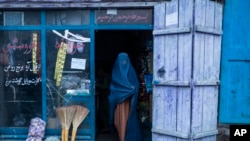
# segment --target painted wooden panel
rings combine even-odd
[[[188,136],[190,128],[190,113],[191,89],[184,83],[189,80],[191,76],[192,40],[192,35],[188,27],[190,27],[192,23],[192,1],[188,0],[172,0],[172,1],[155,6],[154,41],[154,74],[153,109],[153,123],[152,133],[153,131],[152,140],[155,141],[181,141],[188,140]]]
[[[217,128],[218,89],[220,69],[220,63],[222,24],[222,4],[208,0],[198,0],[194,1],[186,0],[174,0],[160,5],[155,6],[154,44],[154,70],[153,109],[153,141],[183,141],[193,139],[193,140],[212,141],[216,140]]]
[[[187,33],[185,34],[179,34],[178,37],[178,64],[177,68],[178,74],[178,81],[185,81],[190,80],[191,76],[192,68],[192,37],[191,33]],[[178,91],[177,96],[177,131],[185,133],[189,133],[191,124],[190,122],[191,120],[191,115],[189,118],[188,116],[191,112],[191,91],[190,87],[178,87],[177,90]],[[180,0],[179,3],[179,27],[190,27],[192,26],[192,22],[193,4],[190,0]],[[177,141],[185,141],[188,139],[177,138]]]
[[[233,1],[235,0],[227,0],[225,4],[224,17],[223,22],[224,34],[223,32],[222,53],[221,78],[220,97],[220,106],[219,121],[223,123],[227,123],[232,124],[232,123],[243,124],[250,124],[250,94],[250,86],[249,88],[250,80],[249,76],[250,72],[250,35],[249,28],[250,18],[249,11],[250,0]]]
[[[164,123],[164,118],[162,118],[164,114],[164,104],[165,100],[163,99],[164,91],[162,91],[160,87],[159,89],[154,88],[153,90],[153,94],[152,109],[153,109],[152,116],[152,120],[153,118],[152,124],[153,128],[156,127],[163,128],[162,126]],[[158,37],[154,37],[154,53],[153,57],[154,63],[153,72],[155,72],[160,68],[164,68],[164,62],[158,60],[162,60],[164,56],[164,42],[164,36],[160,36]],[[155,10],[154,22],[155,21],[154,25],[155,29],[164,29],[165,25],[164,22],[165,21],[160,19],[165,19],[165,4],[159,4],[154,8],[158,10]],[[159,141],[163,141],[164,137],[161,135],[157,134],[153,134],[152,136],[152,140],[154,141],[159,140]],[[161,72],[159,70],[158,75],[158,76],[154,73],[154,78],[157,77],[161,80],[164,78],[160,77],[163,72],[165,71]],[[155,67],[158,66],[157,68]]]
[[[194,39],[194,46],[193,73],[193,77],[194,83],[199,81],[208,82],[215,82],[214,85],[205,85],[194,86],[192,97],[192,136],[196,139],[202,141],[207,141],[216,140],[217,128],[217,119],[218,97],[218,85],[215,83],[219,82],[220,66],[221,40],[221,35],[217,35],[212,32],[211,33],[205,32],[195,32]],[[220,31],[222,28],[222,5],[215,2],[211,2],[210,0],[196,0],[195,5],[195,26],[199,26],[205,28],[213,28]]]

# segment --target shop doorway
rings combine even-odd
[[[140,89],[138,105],[137,109],[138,115],[139,120],[141,125],[143,137],[146,141],[151,139],[151,106],[151,93],[146,86],[143,76],[152,74],[152,55],[153,41],[152,30],[99,30],[95,32],[95,65],[96,95],[96,126],[97,140],[102,136],[109,137],[107,134],[111,134],[109,130],[109,105],[108,101],[109,89],[109,83],[111,78],[111,74],[114,62],[117,56],[121,52],[126,52],[129,56],[132,63],[138,75],[138,78],[140,82]],[[114,133],[110,137],[114,140],[118,137]]]

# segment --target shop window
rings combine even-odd
[[[69,11],[64,10],[62,11],[58,10],[56,11],[49,11],[45,13],[47,13],[46,16],[47,25],[85,25],[90,23],[89,12],[90,14],[89,10],[67,10]]]
[[[33,25],[39,25],[41,20],[40,16],[40,12],[35,11],[31,11],[27,12],[28,11],[22,12],[24,11],[0,11],[0,25],[9,26],[16,26]]]
[[[29,127],[30,119],[34,117],[41,117],[42,111],[42,107],[41,70],[40,41],[40,31],[0,31],[1,38],[0,39],[1,48],[0,53],[0,117],[0,127]]]
[[[90,50],[90,44],[89,31],[73,30],[48,30],[47,33],[46,53],[47,65],[46,64],[47,74],[47,116],[49,121],[56,121],[56,116],[54,107],[59,107],[67,105],[79,104],[88,106],[85,103],[78,103],[73,100],[77,97],[89,96],[90,92],[90,58],[89,54]],[[47,124],[52,128],[57,128],[53,122]]]

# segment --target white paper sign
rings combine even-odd
[[[117,15],[117,9],[108,9],[107,12],[108,15]]]
[[[176,12],[168,14],[166,16],[166,26],[177,24],[178,24],[178,13]]]
[[[72,58],[71,63],[71,69],[78,69],[85,70],[86,64],[86,59]]]

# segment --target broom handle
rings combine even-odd
[[[65,133],[64,137],[65,137],[64,141],[68,141],[68,137],[69,129],[65,129],[64,133]]]
[[[65,136],[65,130],[66,129],[62,128],[61,133],[61,141],[65,141],[64,134]]]
[[[72,131],[71,141],[75,141],[77,130],[77,128],[73,128]]]

